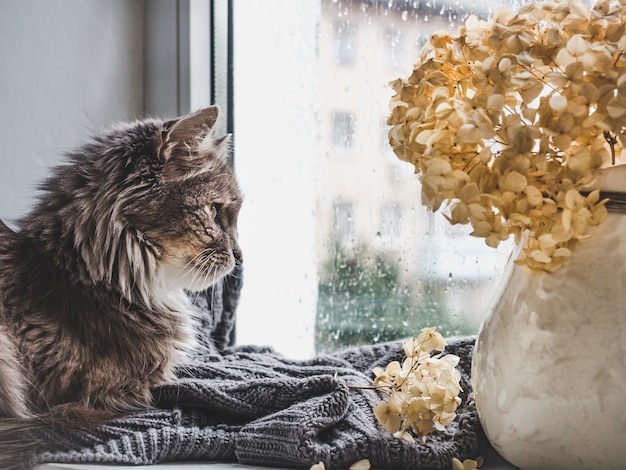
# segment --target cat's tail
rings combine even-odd
[[[38,463],[38,457],[47,452],[57,451],[66,449],[70,441],[62,436],[72,436],[76,432],[89,432],[121,414],[96,410],[77,404],[67,404],[54,407],[48,412],[30,417],[0,417],[0,470],[24,470],[31,469]]]

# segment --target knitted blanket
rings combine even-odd
[[[450,469],[453,456],[462,459],[476,456],[483,437],[472,397],[469,378],[473,338],[461,338],[450,340],[446,351],[459,356],[463,390],[456,420],[443,432],[431,433],[425,442],[396,439],[377,423],[372,410],[381,397],[375,390],[350,387],[372,385],[374,366],[385,367],[390,361],[402,359],[402,342],[395,342],[357,347],[307,360],[291,360],[270,350],[257,347],[228,348],[241,284],[241,271],[236,271],[221,284],[193,299],[203,313],[203,341],[207,349],[189,365],[178,371],[178,380],[154,389],[154,407],[114,421],[92,433],[50,434],[45,438],[61,443],[65,450],[38,455],[37,462],[147,464],[174,461],[228,461],[250,464],[299,468],[307,468],[322,461],[328,470],[346,468],[360,459],[369,459],[373,468],[396,469]]]

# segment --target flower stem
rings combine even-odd
[[[605,139],[608,143],[611,149],[611,161],[612,165],[615,165],[616,156],[615,155],[615,144],[617,144],[617,139],[608,131],[604,131],[603,135]]]

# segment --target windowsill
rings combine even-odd
[[[139,467],[135,466],[128,466],[85,464],[46,464],[39,466],[37,470],[141,470],[145,469],[162,470],[199,470],[203,469],[218,470],[289,470],[282,467],[265,467],[251,466],[234,463],[206,463],[170,463],[164,464],[143,466]],[[482,470],[516,470],[516,468],[507,464],[501,464],[494,466],[485,464],[479,468]]]
[[[253,466],[234,463],[212,462],[176,462],[163,464],[142,466],[102,465],[94,464],[44,464],[39,466],[36,470],[145,470],[199,470],[203,469],[216,470],[289,470],[282,467]],[[498,456],[499,455],[489,455],[486,463],[479,470],[517,470],[517,468],[507,463]]]
[[[266,467],[252,466],[234,463],[210,462],[174,462],[164,464],[140,466],[89,464],[65,464],[51,463],[38,466],[36,470],[141,470],[145,469],[162,470],[199,470],[203,469],[218,470],[272,470],[272,467]],[[289,470],[281,468],[280,470]]]

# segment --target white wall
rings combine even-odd
[[[27,212],[32,205],[36,186],[45,175],[48,167],[58,162],[63,152],[80,144],[90,132],[119,120],[132,119],[142,114],[143,107],[143,0],[0,0],[0,218],[8,223]]]

